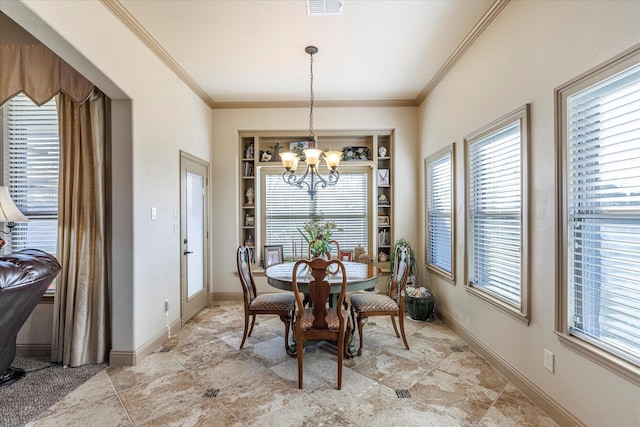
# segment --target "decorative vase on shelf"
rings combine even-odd
[[[254,191],[252,187],[251,187],[246,191],[245,195],[247,199],[247,205],[253,205],[254,203],[254,198],[255,196]]]
[[[382,146],[383,147],[379,147],[378,151],[379,157],[386,157],[387,150],[386,147]]]

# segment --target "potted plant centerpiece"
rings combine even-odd
[[[322,257],[331,251],[330,241],[333,233],[337,231],[342,231],[334,221],[326,221],[321,217],[308,221],[303,225],[304,231],[298,228],[298,230],[308,244],[311,244],[310,250],[312,258]]]
[[[415,253],[407,239],[401,238],[395,242],[392,248],[390,260],[390,271],[394,272],[394,266],[396,250],[400,246],[405,246],[409,248],[410,261],[409,264],[409,276],[407,281],[407,285],[405,299],[405,309],[408,313],[411,319],[416,320],[426,320],[433,315],[435,304],[435,297],[429,290],[424,287],[416,287],[416,274],[417,268],[416,264]],[[390,275],[388,286],[388,290],[391,285],[392,275]]]

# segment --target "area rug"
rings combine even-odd
[[[75,368],[65,368],[60,364],[56,364],[44,359],[16,357],[12,363],[12,367],[21,368],[27,371],[26,376],[6,388],[0,388],[0,427],[11,427],[22,426],[34,419],[42,412],[60,400],[65,396],[92,377],[107,367],[107,363],[86,365]]]

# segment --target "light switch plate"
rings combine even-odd
[[[548,350],[544,348],[544,367],[549,371],[553,373],[554,371],[554,354]]]

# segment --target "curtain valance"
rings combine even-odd
[[[75,70],[44,45],[34,44],[0,44],[0,105],[22,91],[37,105],[42,105],[51,99],[60,92],[64,93],[78,104],[84,103],[89,97],[93,89],[94,85]]]

